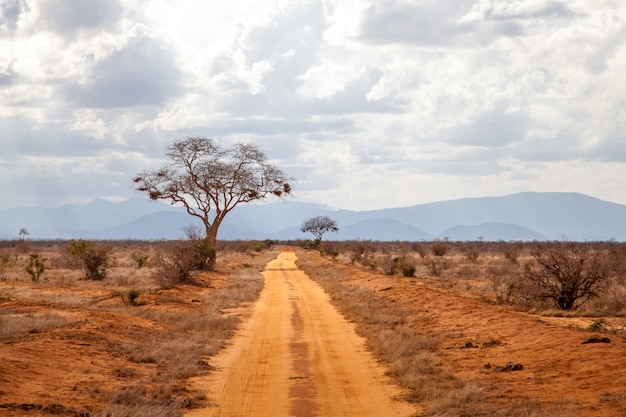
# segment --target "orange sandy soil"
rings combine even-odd
[[[549,318],[518,312],[510,308],[484,302],[475,295],[432,287],[419,278],[410,279],[373,274],[354,267],[344,266],[320,257],[318,261],[351,273],[350,283],[367,288],[398,303],[416,308],[421,316],[420,324],[430,331],[446,336],[439,354],[442,365],[458,378],[475,380],[486,387],[485,401],[492,403],[509,403],[519,400],[538,400],[549,410],[561,410],[567,415],[596,417],[597,416],[626,416],[626,341],[612,334],[602,334],[611,338],[611,343],[581,344],[593,334],[583,328],[593,320],[581,318]],[[49,415],[76,416],[84,412],[95,413],[104,407],[108,398],[127,383],[118,373],[131,368],[135,378],[145,378],[155,371],[154,364],[130,363],[115,353],[116,347],[135,334],[149,334],[159,324],[122,312],[111,313],[96,307],[109,303],[120,303],[119,297],[113,297],[110,290],[96,287],[76,289],[21,282],[0,282],[0,310],[5,314],[38,314],[54,311],[68,318],[68,324],[49,331],[29,334],[0,344],[0,416],[42,416]],[[210,299],[211,288],[182,287],[143,295],[141,300],[156,310],[201,309],[201,301]],[[56,294],[61,298],[71,296],[86,301],[69,307],[53,301]],[[524,365],[523,371],[495,372],[495,367],[514,362]],[[19,298],[17,289],[27,292],[33,290],[50,293],[42,301],[37,297]],[[223,273],[208,277],[215,287],[227,280],[228,275]],[[299,325],[298,316],[289,319],[296,330]],[[291,333],[292,344],[300,342],[299,336]],[[2,287],[11,288],[10,295],[6,296]],[[34,408],[25,411],[27,404],[33,404]]]
[[[137,316],[136,309],[149,309],[153,311],[200,313],[210,301],[211,293],[228,282],[229,273],[242,266],[242,260],[219,265],[219,272],[203,273],[199,280],[201,285],[184,285],[170,289],[151,288],[140,295],[139,306],[124,305],[112,277],[100,282],[81,281],[66,287],[55,283],[55,279],[45,282],[33,283],[27,278],[0,280],[0,319],[7,321],[16,316],[39,317],[50,313],[67,319],[67,323],[51,330],[28,332],[22,336],[0,342],[0,416],[73,416],[97,415],[114,395],[124,388],[139,383],[149,385],[153,375],[159,375],[157,364],[128,360],[128,348],[139,341],[147,346],[162,328],[158,322]],[[175,385],[171,388],[179,397],[189,394],[184,385]],[[67,274],[75,276],[78,281],[81,272],[67,270]],[[155,386],[164,386],[161,380]],[[134,273],[149,274],[142,270]]]

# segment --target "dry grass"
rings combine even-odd
[[[443,417],[474,416],[530,417],[571,416],[567,411],[545,411],[537,401],[516,401],[514,405],[504,406],[497,401],[486,403],[487,387],[476,381],[455,376],[439,359],[450,335],[445,333],[429,333],[423,323],[430,319],[427,313],[408,303],[402,303],[384,296],[385,289],[372,290],[351,284],[351,280],[357,270],[339,263],[321,262],[317,253],[300,250],[298,254],[298,266],[321,285],[330,295],[333,302],[349,320],[355,322],[357,332],[366,339],[366,345],[378,360],[386,364],[388,368],[387,375],[405,390],[404,399],[417,403],[425,409],[419,416]],[[376,280],[376,274],[366,267],[367,271],[357,272],[369,281]],[[462,258],[478,267],[482,260]],[[369,254],[370,260],[377,258],[375,254]],[[445,256],[450,256],[450,248]]]
[[[0,248],[0,272],[0,340],[17,349],[23,345],[26,352],[38,343],[37,334],[45,341],[46,333],[53,332],[59,346],[84,346],[90,348],[89,363],[81,366],[79,357],[69,358],[69,367],[79,369],[84,366],[91,382],[89,387],[72,383],[70,378],[63,376],[60,381],[68,380],[67,385],[55,394],[69,402],[59,407],[73,412],[105,417],[140,416],[179,417],[185,408],[207,406],[204,393],[190,392],[186,387],[186,378],[211,372],[210,357],[220,350],[236,329],[241,318],[233,311],[257,298],[263,286],[262,270],[267,262],[276,256],[276,252],[223,252],[218,260],[218,272],[198,274],[197,286],[183,285],[164,290],[153,278],[156,267],[152,261],[161,245],[109,243],[110,268],[106,278],[101,282],[84,280],[82,271],[72,266],[66,255],[67,243],[45,245],[34,242],[28,248],[48,258],[46,273],[39,282],[32,282],[25,269],[30,254],[14,248]],[[137,260],[146,256],[149,260],[140,267]],[[139,295],[131,304],[128,297],[131,292]],[[95,404],[84,410],[74,404]],[[22,377],[25,384],[33,376],[26,373]],[[61,361],[63,351],[55,352]],[[32,402],[38,404],[39,398],[33,397]],[[40,409],[45,409],[45,405],[36,405]]]
[[[555,303],[530,294],[528,285],[523,282],[523,265],[533,260],[533,251],[537,248],[538,242],[456,242],[446,241],[424,242],[360,242],[335,242],[333,246],[339,253],[331,258],[342,263],[361,267],[364,271],[390,275],[390,266],[393,259],[409,259],[415,266],[415,276],[430,284],[449,290],[472,294],[486,301],[513,305],[517,308],[538,312],[552,309]],[[589,242],[591,251],[600,253],[603,265],[607,272],[607,284],[598,295],[583,303],[577,304],[576,309],[579,315],[619,317],[626,316],[626,243],[608,242]],[[541,247],[550,248],[561,242],[543,242]],[[401,271],[396,270],[395,275],[401,275]]]
[[[9,311],[3,311],[0,317],[0,342],[11,340],[21,337],[28,334],[41,333],[59,328],[66,325],[71,322],[65,317],[56,313],[52,312],[40,314],[34,314]]]

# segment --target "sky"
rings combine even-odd
[[[272,162],[294,179],[294,201],[319,203],[334,208],[362,210],[404,206],[460,198],[504,195],[524,191],[578,192],[626,205],[626,2],[619,0],[176,0],[0,0],[0,208],[83,204],[99,197],[115,201],[143,196],[133,189],[131,178],[140,171],[161,166],[170,142],[190,136],[208,136],[224,146],[240,141],[257,144]]]

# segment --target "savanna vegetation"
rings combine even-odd
[[[424,406],[423,416],[561,416],[588,415],[558,395],[546,404],[520,391],[516,393],[504,384],[498,373],[525,369],[524,365],[511,360],[496,366],[485,362],[464,367],[460,364],[498,348],[505,352],[516,350],[501,348],[502,342],[493,329],[503,334],[524,333],[530,347],[534,342],[545,345],[551,357],[545,361],[553,368],[582,355],[584,351],[567,341],[551,340],[549,336],[533,336],[533,320],[572,319],[559,325],[574,328],[567,337],[594,342],[626,338],[626,244],[614,242],[451,242],[446,240],[429,242],[372,242],[368,241],[324,242],[318,250],[299,251],[298,266],[323,286],[339,309],[357,325],[357,332],[366,338],[368,347],[389,369],[387,373],[398,385],[406,389],[405,399]],[[532,372],[536,379],[527,383],[527,389],[548,389],[538,374],[554,372],[537,362]],[[603,381],[605,391],[596,392],[597,401],[606,404],[613,382]],[[566,390],[572,389],[577,378],[573,375],[563,381]],[[355,267],[362,271],[361,279],[355,280]],[[504,319],[507,311],[520,321]],[[473,325],[480,330],[478,334],[464,328]],[[613,360],[608,358],[604,366],[612,366]],[[565,346],[572,351],[565,353],[561,350]],[[595,381],[588,379],[588,390]],[[492,309],[494,314],[480,313]],[[506,326],[515,326],[509,333]],[[309,247],[305,241],[300,246]]]
[[[221,242],[217,248],[222,254],[213,272],[202,267],[208,248],[201,233],[190,228],[185,241],[153,242],[28,241],[0,242],[0,348],[4,357],[15,359],[0,363],[0,376],[19,385],[0,387],[0,410],[30,409],[41,414],[114,417],[143,415],[180,417],[186,409],[211,405],[204,393],[191,390],[188,379],[211,372],[210,357],[222,348],[241,320],[237,308],[255,301],[264,283],[260,271],[276,254],[273,241]],[[577,416],[573,411],[556,412],[533,399],[517,400],[490,410],[484,402],[487,393],[498,401],[497,389],[473,378],[458,376],[447,358],[459,330],[432,331],[428,324],[428,307],[414,300],[419,296],[417,284],[440,291],[440,297],[449,297],[450,310],[457,308],[454,299],[469,298],[480,304],[547,317],[585,318],[581,331],[622,339],[626,334],[626,244],[615,242],[452,242],[443,240],[430,242],[324,241],[315,246],[305,242],[281,242],[315,249],[299,250],[299,266],[326,289],[335,303],[366,338],[368,348],[389,367],[388,375],[406,390],[405,398],[424,406],[424,416]],[[390,297],[397,283],[407,283],[405,301]],[[619,394],[608,390],[598,394],[618,405]],[[46,373],[55,381],[38,386],[36,376]],[[382,288],[374,286],[378,278],[392,281]],[[480,346],[501,343],[489,337]],[[47,360],[32,362],[33,355]],[[10,393],[12,401],[2,401]]]
[[[576,242],[572,241],[528,242],[487,242],[483,241],[457,242],[445,240],[438,240],[430,242],[418,242],[328,241],[322,242],[318,252],[323,255],[344,264],[348,264],[370,271],[391,276],[418,277],[432,285],[478,295],[485,300],[545,314],[572,315],[581,314],[622,316],[626,314],[626,243],[614,242]],[[311,247],[306,241],[298,243],[302,247]]]
[[[4,358],[0,363],[0,411],[27,412],[33,415],[92,416],[112,417],[133,416],[182,416],[185,409],[208,405],[206,394],[189,390],[188,378],[210,373],[209,358],[219,350],[235,330],[241,318],[232,310],[256,299],[263,285],[261,273],[266,263],[277,255],[270,242],[224,242],[217,248],[224,253],[214,271],[199,271],[195,252],[204,239],[191,239],[184,241],[166,242],[17,241],[0,243],[0,355]]]

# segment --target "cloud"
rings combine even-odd
[[[30,10],[27,4],[24,0],[0,0],[0,34],[4,32],[11,34],[15,32],[18,26],[19,20],[22,14]]]
[[[377,44],[394,43],[404,43],[416,45],[445,46],[484,46],[501,36],[519,36],[523,34],[522,27],[515,22],[501,21],[483,21],[479,23],[472,21],[466,21],[460,20],[472,1],[442,2],[433,0],[417,3],[396,0],[387,2],[373,4],[370,8],[366,9],[362,18],[360,29],[360,39]]]
[[[168,100],[181,94],[182,74],[181,70],[176,66],[174,54],[163,47],[157,42],[147,37],[143,37],[134,40],[102,61],[94,63],[91,69],[88,80],[84,83],[73,82],[63,85],[60,89],[60,93],[70,101],[81,107],[106,108],[142,106],[161,106]]]
[[[551,19],[568,18],[576,16],[574,12],[562,2],[558,2],[542,0],[534,0],[522,2],[495,2],[491,0],[476,1],[470,9],[461,19],[461,21],[490,20],[542,19]]]
[[[615,187],[626,185],[625,165],[626,84],[619,82],[626,67],[626,4],[617,0],[606,0],[598,4],[581,1],[531,0],[520,1],[464,0],[453,2],[396,0],[382,1],[307,0],[289,1],[242,0],[234,3],[220,0],[204,4],[191,0],[112,1],[0,0],[0,161],[1,183],[23,201],[40,201],[37,192],[59,202],[49,189],[77,200],[99,192],[88,185],[101,186],[103,195],[121,197],[134,195],[125,182],[139,170],[160,165],[169,141],[191,135],[211,136],[226,144],[241,140],[258,144],[274,162],[298,179],[297,198],[341,207],[368,208],[483,194],[547,188],[544,177],[551,174],[552,189],[581,184],[579,191],[592,190],[593,177]],[[41,175],[53,172],[61,177],[44,181]],[[603,195],[616,195],[605,185]],[[42,174],[29,181],[28,172]],[[605,163],[611,174],[600,174]],[[19,195],[31,186],[36,192]]]
[[[40,6],[40,17],[45,27],[61,35],[70,35],[79,30],[90,30],[108,26],[118,21],[122,15],[122,8],[117,0],[109,0],[105,1],[97,0],[82,0],[78,1],[70,0],[44,0]]]
[[[494,109],[480,114],[469,124],[456,126],[448,134],[448,142],[452,144],[466,146],[491,147],[503,147],[510,144],[523,141],[528,130],[531,120],[525,113],[518,111],[505,111],[501,109]]]

